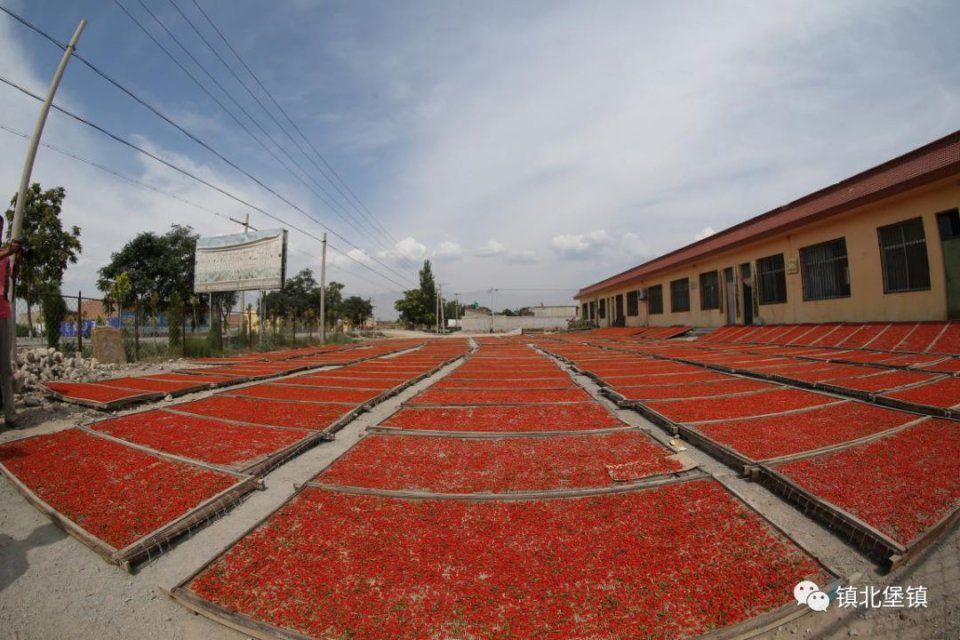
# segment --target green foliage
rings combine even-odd
[[[198,236],[190,227],[174,224],[167,233],[160,235],[150,232],[140,233],[111,256],[110,262],[99,270],[98,288],[102,291],[109,306],[130,307],[137,301],[146,301],[153,312],[157,313],[166,309],[174,293],[178,293],[182,301],[192,298],[195,247]],[[124,273],[128,281],[121,291],[115,284]]]
[[[218,353],[221,351],[222,326],[219,314],[215,311],[211,323],[210,329],[206,338],[208,349],[213,352]]]
[[[420,288],[405,291],[403,298],[395,302],[395,308],[400,314],[400,321],[409,326],[432,326],[436,321],[436,309],[437,291],[430,261],[426,260],[419,273]]]
[[[358,296],[350,296],[342,302],[343,314],[356,328],[362,327],[364,321],[372,315],[373,311],[373,305],[371,300],[362,298]]]
[[[183,349],[182,332],[182,328],[185,317],[185,306],[182,298],[179,292],[173,292],[167,308],[168,334],[168,344],[172,350]]]
[[[23,337],[28,337],[31,332],[31,328],[27,325],[18,323],[16,326],[16,334],[18,338]]]
[[[80,241],[80,228],[74,225],[65,231],[60,218],[66,190],[60,186],[43,192],[39,183],[33,183],[27,191],[22,227],[23,239],[30,249],[29,253],[18,262],[18,296],[27,302],[29,317],[32,306],[40,302],[48,283],[60,287],[68,264],[75,264],[82,249]],[[11,200],[11,206],[5,213],[8,229],[12,229],[17,194]],[[9,240],[9,233],[3,237]]]
[[[41,298],[41,305],[46,335],[47,347],[59,348],[61,323],[65,320],[67,313],[67,306],[62,296],[58,285],[52,284],[45,288]]]

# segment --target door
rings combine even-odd
[[[725,295],[725,301],[726,323],[730,325],[736,324],[737,309],[734,273],[734,269],[731,267],[724,269]]]
[[[956,209],[936,214],[940,235],[945,276],[945,288],[948,319],[960,319],[960,212]]]
[[[615,300],[615,305],[614,322],[615,326],[625,326],[624,303],[624,298],[623,294],[617,294]]]
[[[745,325],[752,325],[753,321],[753,291],[751,273],[751,263],[742,263],[740,267],[742,286],[743,312]]]

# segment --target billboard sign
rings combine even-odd
[[[281,289],[285,280],[287,244],[287,231],[282,229],[266,230],[201,238],[196,241],[194,291],[199,293],[234,291]]]

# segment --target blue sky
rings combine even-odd
[[[85,56],[290,200],[353,242],[353,257],[399,282],[390,282],[334,253],[331,277],[346,282],[352,292],[376,297],[379,317],[391,317],[395,293],[417,276],[410,265],[431,258],[446,290],[486,304],[488,287],[499,288],[496,306],[565,301],[576,288],[808,193],[955,130],[960,122],[960,44],[952,30],[960,21],[960,5],[954,2],[353,2],[197,0],[309,138],[390,234],[375,243],[349,225],[267,154],[161,52],[110,0],[0,0],[59,39],[67,40],[80,17],[90,20],[79,49]],[[68,191],[64,218],[83,227],[84,258],[66,274],[65,291],[93,291],[96,269],[125,241],[141,230],[163,231],[174,222],[193,224],[202,234],[233,232],[228,221],[122,181],[43,149],[34,176],[45,185],[62,184]],[[57,101],[319,236],[318,226],[211,155],[75,62],[68,72]],[[242,217],[247,209],[54,114],[44,140],[108,166],[114,170],[228,215]],[[0,74],[42,91],[60,54],[56,49],[5,16],[0,17]],[[198,39],[168,0],[142,0],[241,104],[315,176],[315,171]],[[0,124],[30,132],[38,105],[5,87],[0,87]],[[0,180],[10,194],[16,189],[25,141],[0,130],[6,153],[0,161]],[[159,28],[137,0],[119,0],[227,104],[232,104]],[[319,243],[293,231],[290,269],[318,268]],[[174,0],[239,73],[243,72],[189,0]],[[277,224],[254,212],[251,221],[263,229]]]

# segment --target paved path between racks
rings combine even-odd
[[[296,484],[304,484],[360,439],[368,426],[378,423],[406,401],[460,365],[461,359],[360,416],[337,433],[335,440],[313,448],[265,476],[265,491],[256,491],[224,517],[205,527],[132,575],[106,563],[28,504],[8,482],[0,481],[0,573],[0,637],[27,640],[40,637],[52,640],[125,640],[138,637],[165,640],[237,640],[249,637],[190,612],[166,596],[160,589],[169,589],[222,550],[229,542],[289,498]]]

